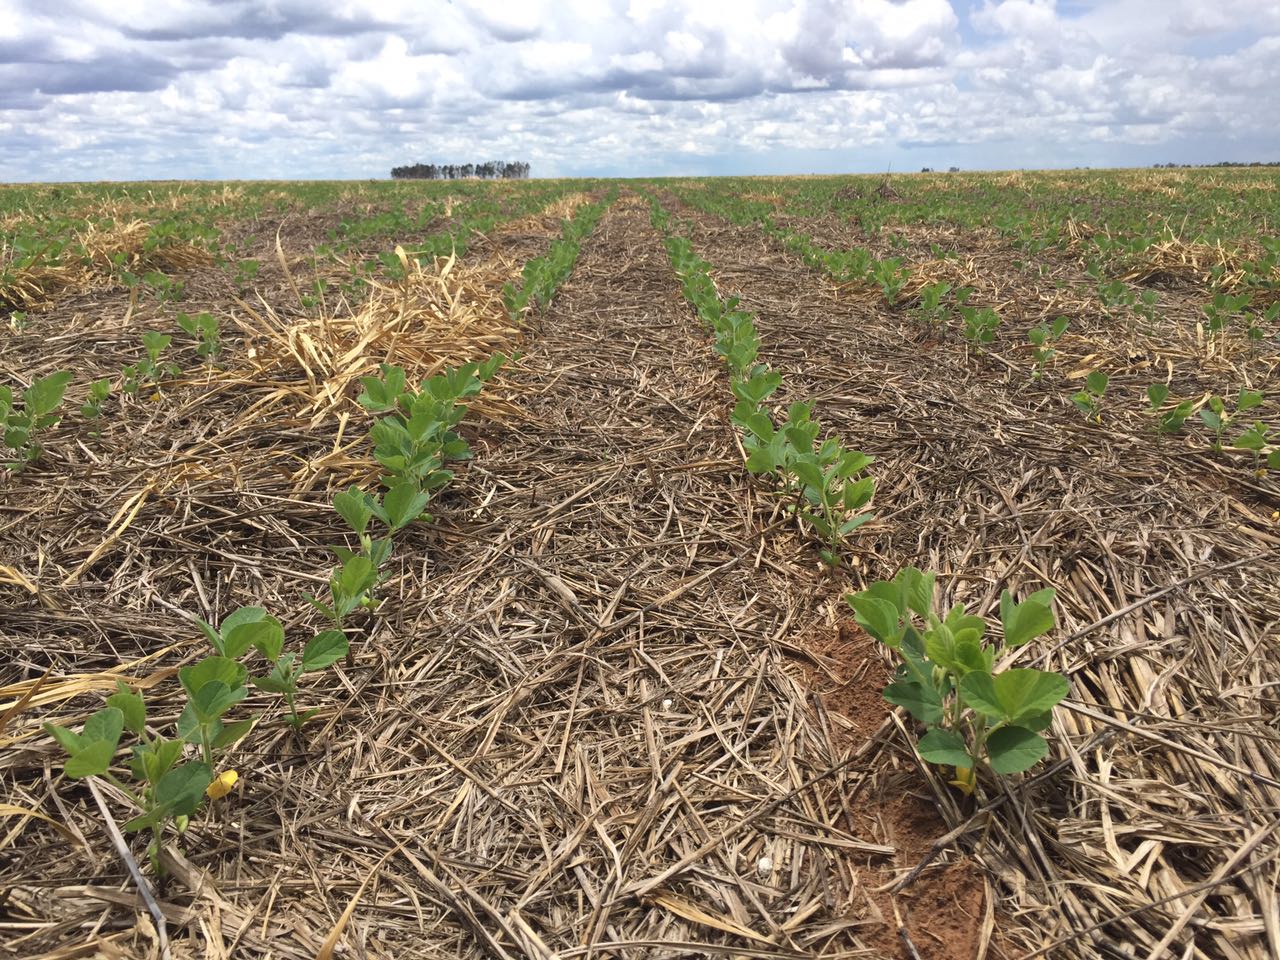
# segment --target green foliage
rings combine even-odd
[[[875,262],[872,267],[870,276],[873,283],[880,288],[882,294],[888,305],[895,306],[903,289],[910,278],[910,273],[902,265],[901,258],[894,257]]]
[[[1148,413],[1157,417],[1156,424],[1158,433],[1175,433],[1180,431],[1193,410],[1194,404],[1192,400],[1185,400],[1178,403],[1170,410],[1162,410],[1169,395],[1169,387],[1161,382],[1149,386],[1147,390],[1148,405]]]
[[[176,318],[177,325],[188,334],[198,339],[197,354],[212,363],[222,351],[219,321],[208,311],[193,315],[179,313]]]
[[[1051,323],[1042,323],[1028,331],[1028,340],[1033,348],[1032,352],[1034,360],[1033,380],[1041,377],[1047,364],[1056,354],[1056,350],[1052,345],[1064,335],[1069,325],[1069,319],[1064,316],[1059,316]]]
[[[123,382],[122,389],[126,394],[135,395],[146,388],[159,389],[165,376],[176,376],[182,372],[180,366],[175,363],[162,361],[161,357],[172,341],[171,335],[161,333],[157,331],[148,331],[141,337],[146,356],[135,364],[125,366],[122,371]]]
[[[96,776],[111,780],[140,811],[123,825],[130,833],[150,828],[153,836],[148,851],[154,869],[159,870],[158,857],[163,835],[168,825],[175,824],[181,829],[200,806],[213,776],[212,768],[207,761],[184,761],[184,739],[168,739],[150,734],[148,729],[145,703],[141,695],[118,682],[116,692],[107,699],[107,706],[90,716],[78,734],[52,723],[43,727],[59,744],[67,754],[63,773],[72,780]],[[125,730],[137,738],[128,765],[137,786],[132,788],[120,780],[111,770]],[[210,701],[215,690],[211,687],[203,702]]]
[[[95,419],[101,416],[102,405],[111,395],[111,383],[109,379],[103,378],[90,383],[89,393],[84,403],[81,407],[81,414],[87,419]]]
[[[513,319],[519,319],[533,304],[540,311],[545,311],[559,286],[571,273],[579,253],[582,240],[588,236],[617,193],[599,203],[583,206],[573,219],[562,221],[562,237],[552,242],[546,255],[527,261],[522,272],[522,281],[519,287],[511,283],[505,285],[503,291],[504,303]]]
[[[1101,419],[1101,405],[1109,383],[1108,375],[1096,369],[1088,375],[1085,388],[1073,395],[1072,400],[1076,407],[1085,415],[1086,419],[1099,423]]]
[[[70,779],[101,776],[118,786],[139,811],[124,827],[131,832],[150,828],[153,836],[148,850],[154,869],[159,870],[158,856],[165,832],[171,824],[181,833],[203,802],[214,781],[214,773],[231,747],[252,730],[259,718],[252,715],[228,721],[228,713],[248,696],[247,679],[257,689],[281,695],[287,707],[286,722],[298,730],[316,711],[298,712],[296,702],[301,674],[325,669],[348,653],[348,640],[340,630],[325,630],[311,639],[300,654],[285,651],[285,632],[281,622],[260,607],[242,607],[225,617],[217,628],[199,619],[197,623],[215,652],[178,670],[178,679],[186,698],[172,739],[155,735],[149,727],[144,697],[120,683],[105,708],[90,716],[79,734],[49,723],[44,728],[68,753],[63,770]],[[125,731],[136,737],[128,767],[138,785],[130,789],[111,770]],[[241,660],[254,651],[272,666],[266,676],[249,678],[249,669]],[[197,747],[199,760],[186,760],[187,746]]]
[[[342,659],[349,651],[349,640],[340,629],[325,630],[314,636],[304,647],[300,657],[294,652],[283,652],[282,646],[263,656],[273,665],[271,671],[266,676],[250,678],[250,682],[259,689],[281,695],[284,699],[289,711],[286,722],[297,731],[319,711],[315,708],[299,712],[296,705],[299,681],[304,673],[322,670]]]
[[[141,276],[142,289],[151,291],[159,303],[182,300],[184,293],[184,283],[179,280],[175,280],[159,271],[148,271]]]
[[[980,308],[964,305],[958,309],[963,321],[963,334],[968,341],[975,346],[988,345],[994,341],[996,332],[1001,321],[999,316],[994,309],[987,307]]]
[[[62,403],[66,388],[73,376],[70,371],[59,371],[36,380],[20,394],[21,406],[17,406],[11,388],[0,385],[0,425],[3,429],[3,445],[10,453],[4,464],[11,472],[20,472],[39,458],[42,448],[38,440],[38,434],[57,425],[61,418],[58,410]]]
[[[1234,410],[1228,410],[1226,402],[1221,396],[1211,396],[1204,407],[1199,410],[1199,417],[1214,433],[1212,449],[1220,452],[1223,448],[1223,438],[1227,429],[1239,415],[1261,405],[1264,398],[1261,392],[1242,388],[1234,404]]]
[[[454,474],[445,467],[446,461],[468,459],[471,454],[469,446],[455,429],[467,412],[467,406],[459,401],[475,396],[506,360],[500,354],[483,363],[469,363],[457,368],[449,368],[421,382],[417,390],[407,387],[404,369],[383,363],[381,378],[362,377],[363,390],[357,401],[371,412],[388,414],[375,422],[371,430],[375,458],[386,471],[381,481],[390,490],[407,483],[420,492],[428,493],[448,483]]]
[[[257,277],[260,268],[260,264],[258,260],[253,258],[246,258],[238,262],[236,272],[235,281],[239,287],[243,288],[247,286]]]
[[[1234,319],[1238,318],[1249,303],[1252,296],[1249,292],[1235,295],[1220,292],[1215,294],[1210,302],[1203,307],[1209,331],[1215,333],[1224,331]]]
[[[1007,775],[1026,771],[1047,754],[1048,746],[1039,733],[1050,725],[1052,708],[1066,696],[1069,688],[1065,676],[1029,668],[995,670],[998,652],[1019,648],[1054,628],[1053,590],[1039,590],[1018,604],[1006,590],[999,601],[1003,638],[997,643],[987,638],[988,622],[956,605],[941,619],[933,612],[934,574],[907,567],[891,581],[878,582],[846,598],[862,628],[896,653],[901,661],[884,693],[886,701],[902,707],[927,729],[916,746],[925,761],[957,768],[956,784],[967,791],[973,789],[973,770],[984,760],[996,774]]]
[[[711,265],[697,256],[686,238],[670,235],[664,242],[687,300],[715,336],[715,351],[725,360],[736,404],[730,418],[741,433],[747,468],[754,475],[772,479],[789,502],[789,508],[805,528],[812,529],[824,544],[819,553],[830,566],[839,566],[841,552],[856,529],[873,518],[865,509],[874,494],[873,478],[862,475],[874,458],[847,448],[834,436],[818,442],[820,427],[812,417],[812,404],[791,404],[786,421],[778,428],[765,404],[781,385],[783,377],[757,361],[760,343],[752,314],[739,308],[738,298],[722,299],[710,274]],[[655,223],[668,223],[665,214],[653,216]],[[661,209],[653,200],[653,210]]]

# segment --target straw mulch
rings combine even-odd
[[[724,414],[728,392],[684,306],[642,205],[633,201],[607,216],[551,314],[536,320],[528,357],[494,388],[521,424],[513,431],[480,416],[468,424],[477,456],[435,507],[437,522],[417,525],[399,545],[384,608],[363,627],[353,670],[309,678],[305,697],[323,710],[298,740],[275,721],[262,724],[235,757],[242,786],[189,829],[159,894],[172,956],[315,957],[330,936],[353,956],[849,956],[876,921],[854,865],[894,853],[848,808],[829,726],[780,656],[813,614],[811,553],[778,532],[763,536]],[[0,686],[0,779],[6,804],[0,867],[11,948],[20,955],[157,954],[159,935],[104,835],[95,798],[56,775],[57,748],[37,727],[47,717],[75,726],[123,676],[145,691],[157,727],[176,720],[173,670],[203,653],[188,616],[215,620],[242,603],[261,603],[283,618],[293,641],[316,622],[300,596],[319,587],[343,534],[321,487],[360,472],[365,419],[353,409],[351,378],[381,358],[429,371],[446,350],[487,351],[506,335],[500,317],[470,324],[459,305],[491,302],[504,272],[483,283],[456,264],[377,291],[369,309],[349,317],[309,318],[280,295],[237,306],[236,368],[176,387],[160,403],[131,405],[99,440],[54,439],[47,465],[6,485],[4,535],[15,547],[1,583],[0,634],[15,652]],[[103,371],[119,363],[138,333],[107,318],[128,313],[123,300],[68,335],[38,332],[2,357],[7,372],[88,357]],[[117,818],[128,808],[105,784],[99,788]],[[323,382],[339,377],[349,386],[337,404]]]
[[[1261,418],[1276,428],[1275,354],[1234,339],[1208,339],[1198,323],[1204,290],[1165,290],[1156,328],[1117,328],[1098,305],[1078,263],[1055,262],[1045,277],[1010,266],[1018,255],[989,240],[963,249],[959,277],[979,288],[973,302],[1000,304],[1007,323],[991,353],[977,356],[956,337],[941,343],[908,318],[804,268],[753,232],[686,210],[700,221],[694,246],[717,267],[721,287],[758,312],[765,359],[786,375],[789,397],[816,395],[818,415],[847,441],[877,455],[879,520],[866,534],[865,577],[886,577],[908,562],[936,570],[949,597],[989,613],[1001,589],[1057,588],[1060,629],[1019,661],[1065,672],[1072,681],[1071,699],[1056,713],[1051,764],[1027,782],[985,783],[977,802],[967,802],[931,775],[939,805],[954,830],[928,854],[941,861],[966,850],[998,881],[1004,946],[1011,956],[1264,958],[1280,955],[1280,923],[1275,880],[1280,849],[1280,766],[1275,689],[1280,682],[1280,626],[1275,601],[1280,575],[1280,489],[1275,474],[1255,478],[1248,455],[1213,455],[1194,415],[1183,435],[1160,438],[1143,411],[1147,384],[1171,378],[1173,397],[1234,396],[1243,385],[1268,392]],[[1033,383],[1024,335],[1027,325],[1062,313],[1073,321],[1045,380]],[[1087,424],[1068,400],[1092,368],[1111,375],[1101,425]]]

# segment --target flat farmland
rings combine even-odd
[[[0,956],[283,957],[1267,958],[1280,954],[1276,899],[1280,650],[1280,177],[1262,168],[729,179],[153,183],[0,187],[0,644]]]

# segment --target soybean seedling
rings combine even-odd
[[[383,363],[381,378],[362,377],[364,389],[357,400],[366,409],[387,415],[376,421],[371,430],[375,458],[387,471],[381,480],[389,489],[410,481],[421,491],[428,492],[447,484],[454,474],[445,468],[446,461],[470,458],[470,445],[454,430],[469,409],[459,401],[476,395],[506,359],[499,353],[483,364],[470,363],[457,368],[449,368],[421,382],[417,391],[407,388],[404,369]]]
[[[267,676],[250,678],[251,685],[265,691],[280,694],[284,699],[289,711],[286,721],[296,732],[318,712],[318,708],[298,712],[296,704],[299,681],[303,673],[321,671],[349,654],[349,641],[342,631],[336,629],[320,632],[306,644],[300,657],[294,652],[283,652],[282,643],[266,649],[260,648],[264,656],[272,665],[272,671]]]
[[[1253,455],[1253,469],[1259,477],[1264,476],[1267,469],[1280,469],[1280,449],[1272,450],[1266,461],[1266,467],[1262,467],[1264,450],[1271,445],[1270,431],[1266,424],[1256,421],[1253,425],[1241,433],[1232,443],[1233,448],[1251,451]]]
[[[331,575],[329,583],[329,603],[311,595],[307,595],[308,602],[330,620],[338,631],[343,630],[345,618],[358,608],[370,609],[378,604],[370,594],[379,581],[379,572],[372,559],[360,554],[352,554],[345,559],[337,570]]]
[[[1047,363],[1057,354],[1052,345],[1067,331],[1069,320],[1064,316],[1059,316],[1051,323],[1042,323],[1028,331],[1028,341],[1032,345],[1034,362],[1032,378],[1037,380],[1042,376]]]
[[[1261,392],[1242,389],[1235,403],[1234,411],[1228,411],[1224,399],[1219,396],[1210,396],[1206,406],[1199,410],[1200,419],[1215,433],[1211,448],[1215,451],[1221,451],[1223,447],[1222,440],[1227,428],[1239,414],[1260,406],[1264,400]]]
[[[1203,307],[1207,323],[1207,327],[1211,333],[1218,333],[1224,331],[1233,319],[1240,315],[1251,299],[1251,294],[1246,292],[1241,294],[1233,295],[1222,293],[1215,294],[1210,302]]]
[[[939,328],[944,326],[950,311],[944,301],[946,296],[951,292],[952,286],[945,282],[936,282],[923,287],[920,291],[920,301],[917,311],[919,318],[925,325]]]
[[[195,315],[179,313],[176,318],[177,325],[188,334],[198,339],[197,354],[212,363],[221,352],[220,327],[218,320],[211,313],[203,312]]]
[[[1084,388],[1073,395],[1072,400],[1076,407],[1084,414],[1087,419],[1097,423],[1101,423],[1101,403],[1106,391],[1109,381],[1109,376],[1101,371],[1096,370],[1089,374]]]
[[[1161,382],[1147,387],[1148,413],[1157,416],[1157,432],[1162,433],[1176,433],[1182,428],[1194,405],[1192,400],[1181,401],[1171,410],[1161,412],[1169,393],[1169,387]]]
[[[81,407],[81,414],[87,419],[95,419],[101,416],[103,403],[110,397],[111,389],[110,379],[102,378],[91,383],[88,396]]]
[[[183,762],[184,744],[181,739],[169,739],[148,734],[145,705],[141,696],[118,683],[117,692],[108,698],[106,707],[90,716],[79,734],[53,724],[45,724],[45,729],[68,754],[63,771],[71,780],[99,776],[114,784],[140,812],[124,824],[125,831],[134,832],[150,828],[152,835],[147,851],[153,869],[158,875],[161,871],[159,856],[165,830],[172,823],[180,833],[185,830],[187,820],[198,810],[213,779],[212,767],[204,761]],[[133,746],[129,768],[138,787],[130,787],[110,770],[125,729],[137,737],[139,742]]]
[[[890,307],[895,306],[902,291],[910,277],[910,273],[902,266],[901,258],[893,257],[875,262],[871,269],[871,280],[879,287],[886,302]]]
[[[142,335],[142,342],[147,355],[135,364],[125,366],[122,371],[123,379],[122,390],[131,395],[137,394],[142,389],[148,387],[158,388],[165,375],[175,376],[181,372],[181,367],[174,362],[161,362],[161,356],[172,340],[171,335],[161,333],[157,331],[148,331]]]
[[[35,381],[21,393],[22,407],[16,407],[12,390],[6,386],[0,386],[0,425],[3,429],[3,444],[11,453],[12,459],[5,461],[5,467],[16,474],[39,458],[42,448],[37,438],[39,433],[56,425],[61,419],[57,412],[72,376],[69,371],[58,371]]]
[[[996,331],[1001,321],[999,316],[994,309],[987,307],[979,308],[965,305],[958,308],[964,323],[963,334],[968,341],[975,346],[987,345],[994,341]]]
[[[1004,636],[998,643],[986,640],[988,624],[982,617],[970,615],[957,603],[942,619],[933,613],[934,574],[907,567],[891,581],[874,583],[864,591],[846,596],[861,627],[897,654],[901,661],[883,695],[888,702],[902,707],[928,730],[917,743],[918,754],[927,762],[956,768],[954,784],[968,794],[975,788],[975,768],[985,761],[995,774],[1008,775],[1025,771],[1047,756],[1048,745],[1040,733],[1050,725],[1052,708],[1065,697],[1070,687],[1064,675],[1032,669],[995,670],[996,653],[1018,649],[1054,628],[1053,589],[1039,590],[1018,604],[1007,589],[1001,596],[999,611]]]

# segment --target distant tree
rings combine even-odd
[[[451,164],[426,164],[422,163],[393,167],[390,174],[393,179],[446,179],[450,180],[462,178],[501,179],[522,179],[528,177],[530,166],[526,161],[488,161],[481,163]]]

